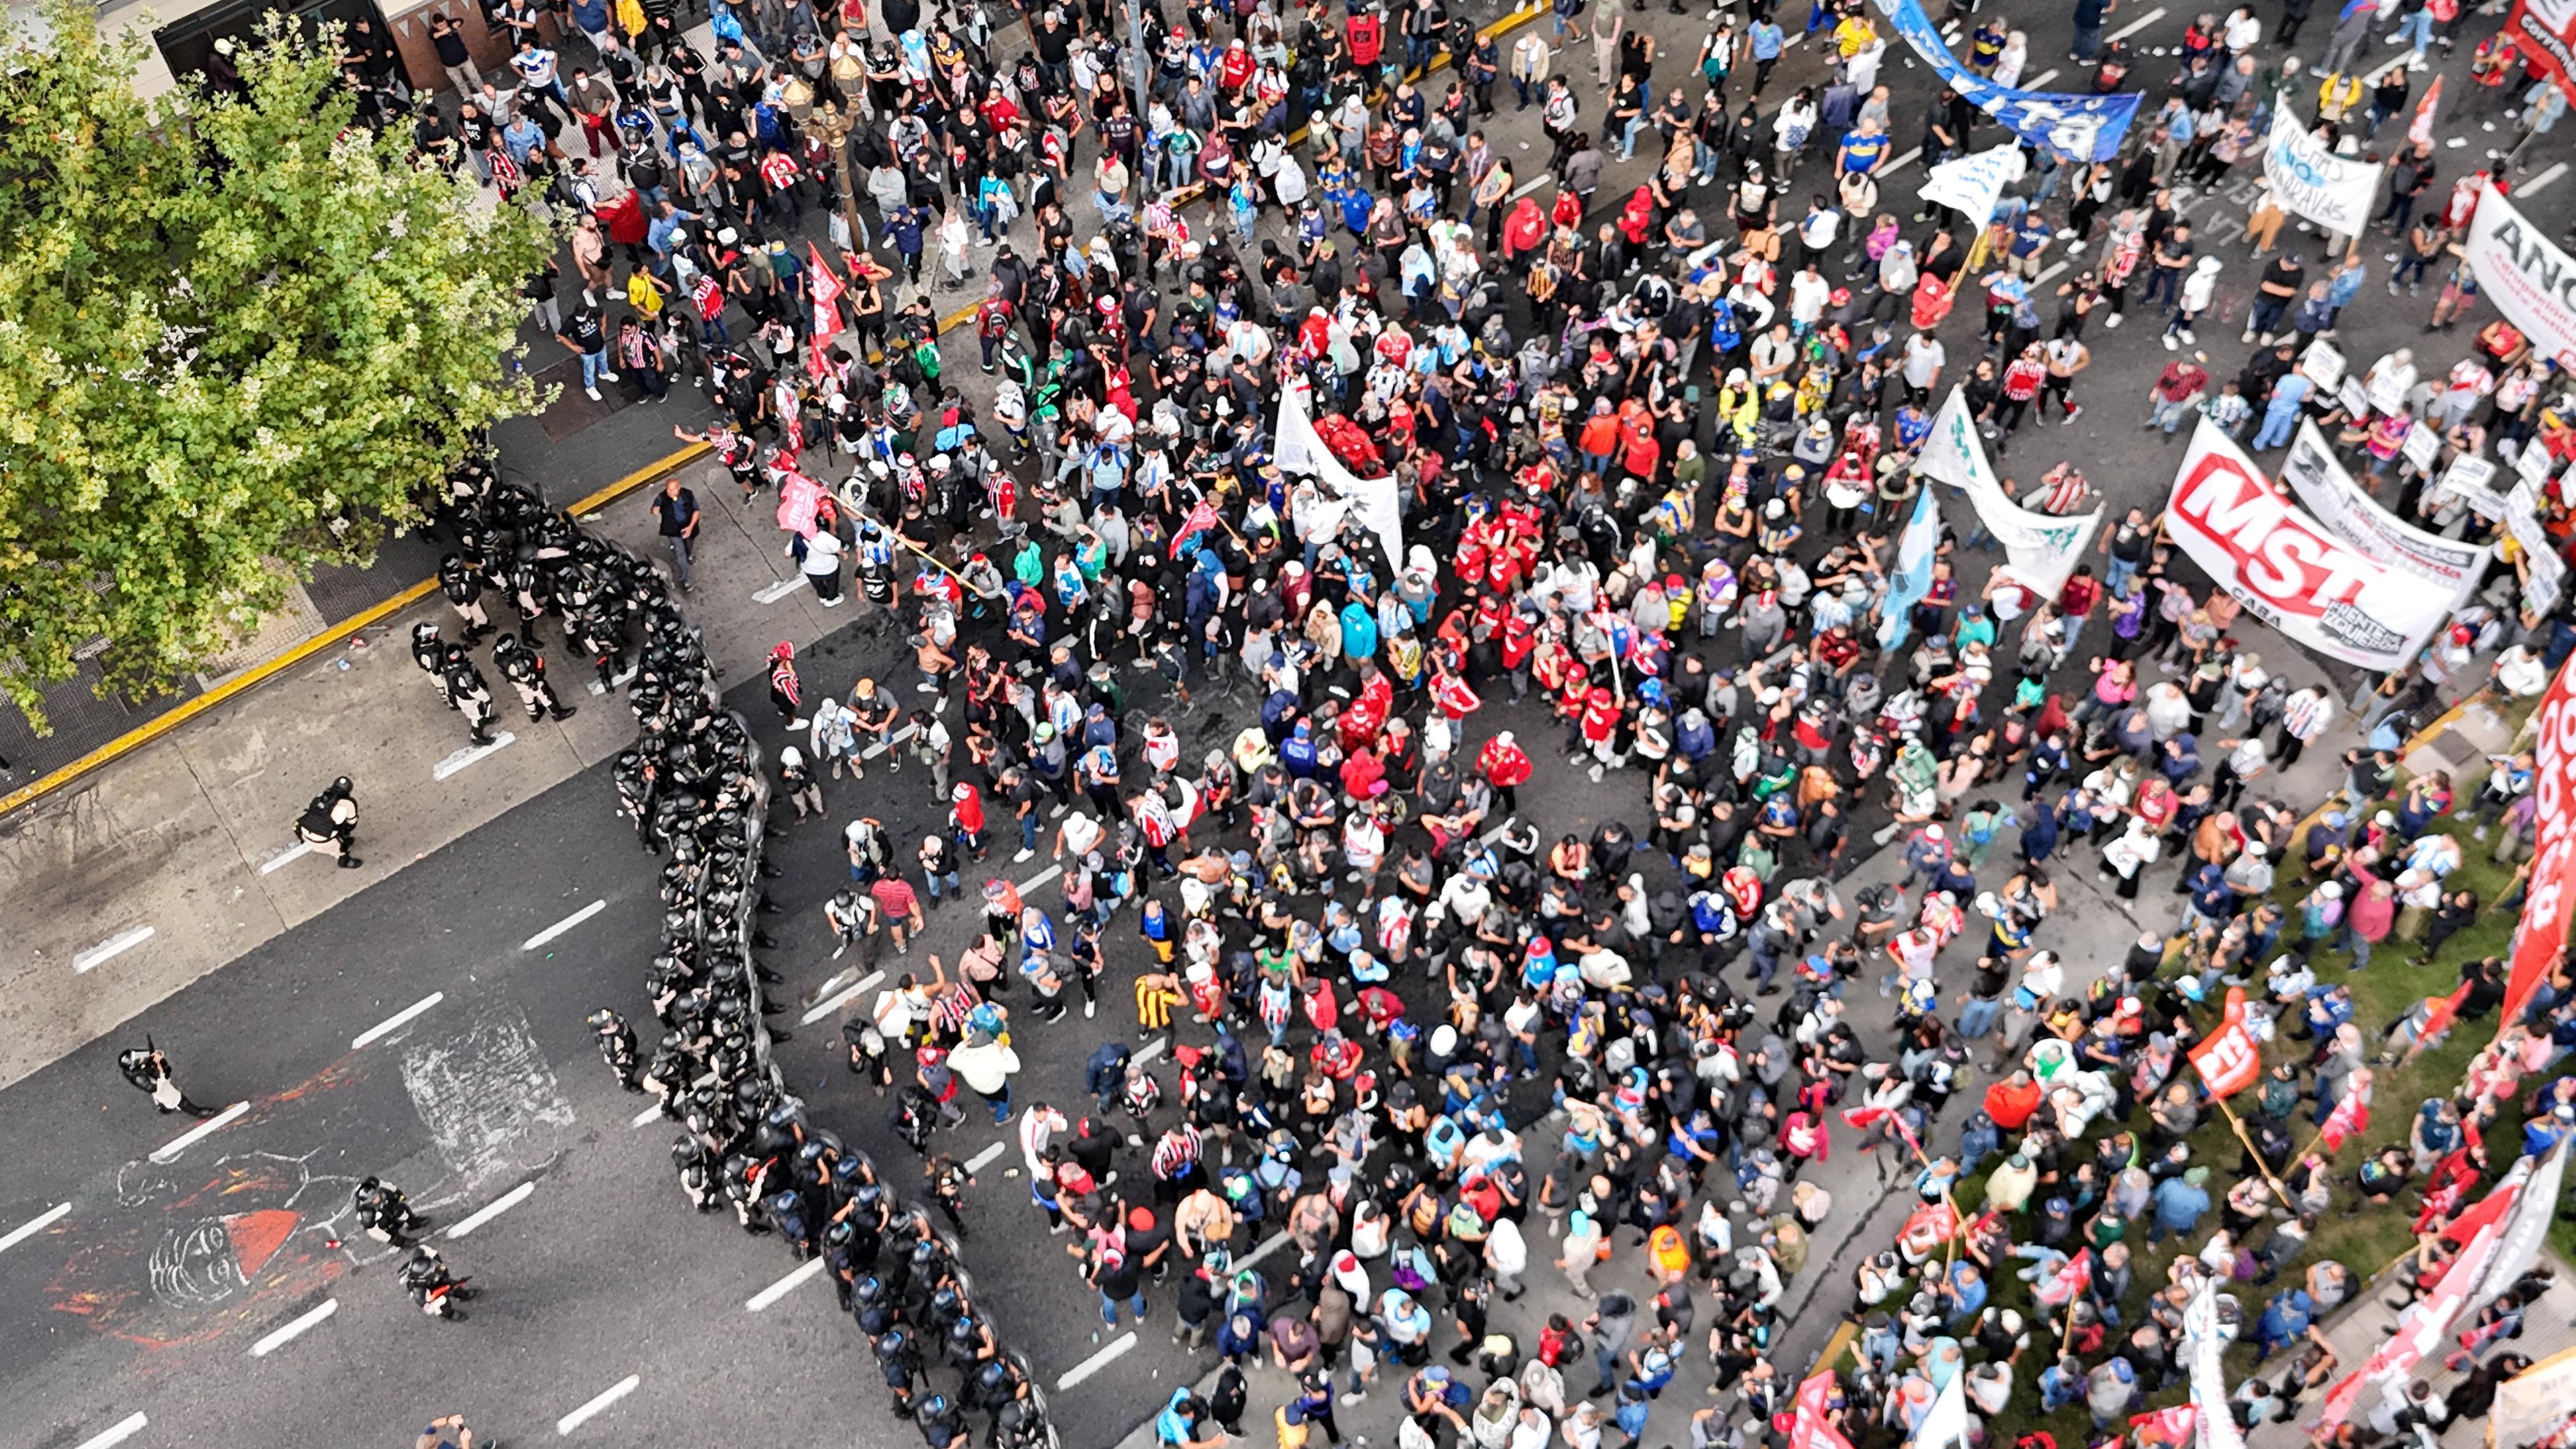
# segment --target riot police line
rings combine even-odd
[[[495,654],[533,718],[568,713],[546,683],[535,625],[555,618],[569,648],[588,655],[602,693],[624,685],[639,733],[612,765],[613,782],[642,849],[660,858],[661,941],[642,984],[661,1031],[648,1055],[620,1013],[604,1006],[588,1018],[603,1057],[626,1091],[648,1095],[683,1130],[670,1149],[681,1192],[699,1213],[726,1213],[744,1233],[781,1238],[798,1263],[823,1258],[841,1306],[865,1337],[897,1414],[915,1422],[930,1449],[964,1445],[970,1411],[984,1414],[985,1443],[1031,1449],[1057,1442],[1026,1357],[1005,1348],[974,1294],[954,1238],[934,1229],[922,1204],[898,1200],[867,1153],[813,1122],[770,1057],[773,1044],[790,1038],[765,1022],[787,1008],[763,992],[783,979],[754,955],[775,945],[759,921],[776,910],[762,883],[782,872],[764,857],[769,799],[761,751],[740,715],[724,707],[716,673],[660,569],[617,543],[595,536],[478,457],[459,465],[431,509],[437,529],[456,544],[441,562],[441,586],[464,626],[463,642],[442,641],[434,624],[416,626],[413,652],[447,706],[466,714],[471,739],[486,743],[491,701],[470,648],[497,630],[482,601],[495,593],[520,621]],[[380,1241],[411,1250],[403,1280],[426,1315],[459,1322],[474,1291],[416,1236],[424,1223],[395,1188],[370,1178],[358,1191],[359,1223]]]

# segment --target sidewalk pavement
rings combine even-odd
[[[588,671],[565,654],[558,629],[540,626],[541,647],[568,702],[589,707],[567,722],[529,724],[485,657],[503,712],[497,749],[469,750],[460,718],[441,709],[407,651],[412,623],[430,619],[452,635],[455,614],[435,596],[387,611],[351,637],[298,659],[262,686],[229,698],[63,790],[0,820],[0,905],[19,945],[0,965],[0,1088],[102,1035],[180,988],[614,754],[632,740],[633,724],[621,698],[590,695]],[[777,550],[766,498],[746,513],[723,470],[701,461],[691,482],[705,509],[688,612],[728,676],[742,678],[782,639],[804,647],[853,616],[824,608]],[[334,869],[326,856],[295,848],[293,823],[309,798],[342,773],[357,784],[359,869]],[[640,498],[628,495],[582,515],[608,536],[661,561],[655,526]]]
[[[2539,1303],[2527,1311],[2521,1336],[2494,1344],[2481,1356],[2490,1359],[2506,1350],[2521,1353],[2536,1363],[2576,1345],[2576,1270],[2553,1249],[2544,1245],[2540,1263],[2557,1275]],[[2387,1306],[2393,1284],[2385,1278],[2367,1282],[2341,1317],[2320,1326],[2341,1365],[2338,1374],[2355,1370],[2391,1335],[2401,1314]],[[2309,1439],[2299,1425],[2314,1418],[2322,1402],[2321,1390],[2300,1399],[2290,1421],[2258,1425],[2247,1434],[2248,1449],[2308,1449]],[[2486,1418],[2457,1418],[2438,1438],[2444,1449],[2482,1449],[2489,1443]],[[2457,1348],[2456,1338],[2445,1338],[2433,1360],[2410,1377],[2427,1380],[2438,1393],[2446,1393],[2468,1376],[2445,1368],[2437,1358]],[[2363,1423],[2378,1403],[2379,1389],[2366,1385],[2353,1408],[2353,1421]],[[2261,1300],[2239,1291],[2249,1318],[2261,1310]],[[2287,1354],[2263,1366],[2274,1375],[2287,1368]]]

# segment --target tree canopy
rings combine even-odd
[[[517,207],[479,203],[474,183],[411,160],[406,138],[359,127],[332,53],[280,24],[238,54],[246,96],[180,90],[148,103],[133,92],[143,41],[103,39],[84,0],[47,0],[47,34],[0,28],[0,686],[43,729],[38,690],[73,675],[78,651],[103,636],[108,687],[145,690],[176,679],[228,648],[319,563],[362,563],[487,424],[539,405],[533,382],[505,362],[525,307],[516,290],[554,245],[545,226]]]

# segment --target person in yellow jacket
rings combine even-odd
[[[2338,72],[2325,76],[2319,88],[2318,106],[2320,122],[2342,122],[2360,105],[2367,93],[2367,88],[2361,77]]]
[[[1758,421],[1759,391],[1750,381],[1747,373],[1740,368],[1731,371],[1715,397],[1716,416],[1734,429],[1740,440],[1749,445],[1754,437]]]

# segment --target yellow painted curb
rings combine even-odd
[[[0,799],[1,816],[60,789],[155,740],[366,629],[436,594],[435,579],[425,580],[259,664]],[[592,511],[711,451],[703,441],[680,450],[580,500],[569,509],[576,515]]]
[[[1855,1340],[1856,1330],[1853,1324],[1846,1320],[1839,1324],[1835,1332],[1820,1351],[1809,1372],[1809,1376],[1831,1367]]]
[[[604,506],[650,482],[659,482],[659,475],[667,475],[712,452],[711,444],[701,441],[692,443],[642,469],[632,473],[568,506],[567,512],[577,518]]]

